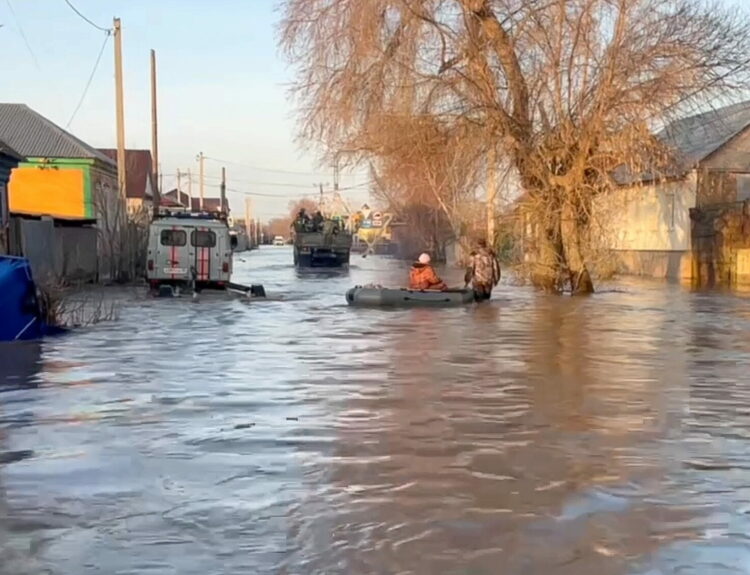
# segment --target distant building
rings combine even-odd
[[[173,207],[189,208],[193,212],[205,211],[210,212],[216,212],[221,211],[221,199],[213,197],[204,197],[203,202],[203,207],[201,208],[200,198],[194,197],[190,198],[187,193],[173,189],[164,194],[162,200],[162,206],[167,207],[168,202]],[[228,214],[230,210],[228,202],[225,197],[223,207],[223,211]],[[166,204],[163,200],[168,200]]]
[[[153,163],[150,151],[141,149],[129,149],[125,151],[126,167],[126,201],[128,213],[134,215],[150,211],[153,206],[154,191],[156,187],[153,177]],[[117,149],[100,149],[101,152],[113,161],[117,162]]]

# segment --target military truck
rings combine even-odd
[[[299,268],[310,268],[315,267],[338,268],[348,266],[352,244],[352,234],[348,231],[337,221],[330,219],[326,219],[318,226],[306,225],[296,221],[293,228],[294,265]]]

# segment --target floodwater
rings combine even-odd
[[[346,307],[343,292],[353,283],[399,284],[407,272],[392,261],[354,256],[351,271],[340,276],[296,276],[288,248],[268,248],[237,258],[237,281],[261,282],[282,301],[250,302],[221,298],[157,300],[135,291],[121,292],[120,319],[39,344],[3,347],[0,361],[0,574],[262,574],[633,575],[750,573],[750,307],[746,299],[728,294],[705,294],[659,283],[629,283],[584,299],[545,296],[503,284],[489,305],[443,310],[360,310]]]

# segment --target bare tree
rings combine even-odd
[[[688,108],[707,104],[747,86],[750,27],[745,16],[716,2],[700,0],[286,0],[281,30],[282,44],[298,72],[295,94],[301,109],[303,138],[356,162],[379,160],[384,153],[373,134],[396,118],[412,118],[415,127],[428,116],[471,141],[473,150],[508,161],[516,170],[535,224],[533,281],[548,290],[561,291],[567,284],[574,293],[594,290],[589,273],[593,198],[617,185],[612,173],[623,166],[633,172],[665,170],[669,157],[652,135],[653,129]]]
[[[371,178],[375,183],[373,192],[407,227],[413,240],[422,241],[422,250],[426,247],[439,257],[443,256],[446,243],[455,240],[460,241],[467,237],[467,226],[475,206],[476,182],[483,167],[482,152],[474,147],[478,140],[471,132],[477,129],[474,125],[467,123],[459,129],[454,123],[444,124],[438,117],[405,115],[391,118],[381,127],[362,139],[369,149],[377,150],[377,156],[370,161]]]
[[[274,218],[269,221],[266,227],[268,235],[272,238],[276,236],[288,237],[293,221],[295,220],[300,209],[305,209],[308,214],[312,215],[317,208],[317,203],[313,200],[309,198],[301,198],[297,200],[290,200],[288,203],[288,216]]]
[[[99,244],[100,260],[110,281],[132,281],[145,273],[145,267],[150,219],[150,210],[144,206],[128,209],[126,202],[119,195],[116,188],[105,183],[96,186],[93,196],[93,202],[97,217],[97,228]]]

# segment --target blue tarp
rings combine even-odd
[[[40,339],[39,338],[59,331],[47,325],[43,319],[36,291],[36,286],[33,280],[30,265],[27,259],[8,256],[0,256],[0,342]]]

